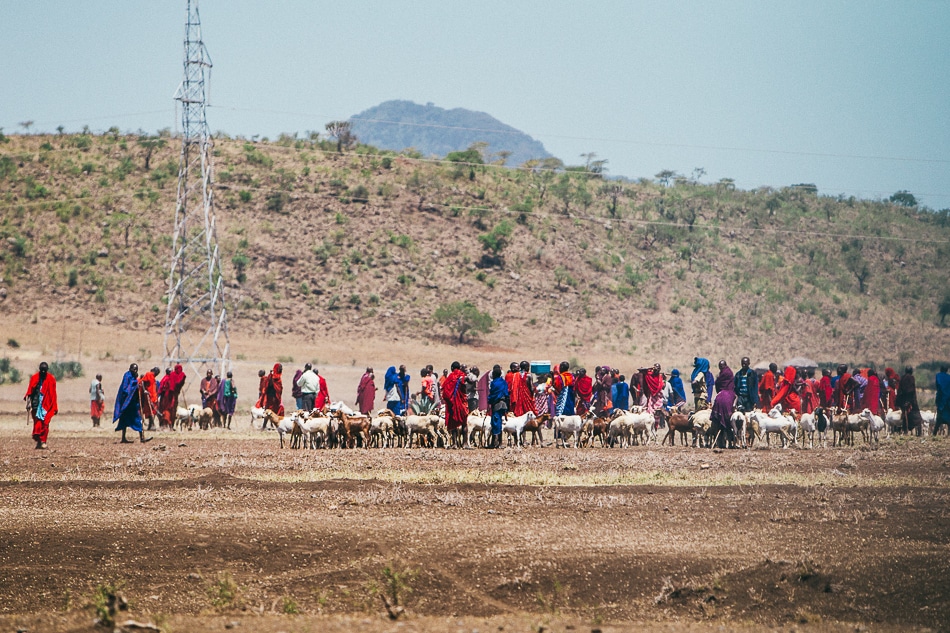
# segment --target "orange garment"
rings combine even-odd
[[[147,371],[139,380],[140,410],[143,418],[150,418],[157,414],[158,408],[158,401],[156,381],[156,375],[151,371]]]
[[[770,370],[764,374],[759,382],[759,399],[763,407],[769,406],[775,394],[776,383],[775,374]]]

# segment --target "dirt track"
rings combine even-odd
[[[793,625],[808,630],[854,630],[854,624],[898,630],[950,627],[950,440],[888,440],[878,449],[711,451],[673,448],[471,451],[279,451],[274,434],[226,433],[161,434],[151,444],[119,446],[110,431],[81,431],[79,421],[52,435],[50,452],[35,452],[21,424],[5,417],[0,430],[0,628],[39,630],[91,629],[92,611],[86,606],[95,586],[120,581],[136,620],[158,621],[166,631],[221,630],[225,623],[251,630],[535,630],[539,623],[553,630],[650,629],[661,621],[683,631],[723,625],[755,628]],[[396,624],[382,617],[383,568],[410,572],[404,600],[409,613]],[[237,586],[237,597],[218,607],[211,603],[227,577]]]

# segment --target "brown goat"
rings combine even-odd
[[[688,414],[680,413],[672,413],[667,420],[668,431],[661,444],[665,444],[668,439],[671,447],[675,445],[675,436],[676,432],[680,433],[681,442],[683,446],[687,445],[686,433],[691,433],[693,437],[692,445],[696,447],[699,428],[694,427],[693,421]]]

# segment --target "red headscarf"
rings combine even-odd
[[[280,363],[276,363],[271,373],[267,377],[263,398],[263,408],[273,411],[278,415],[284,415],[284,408],[282,402],[282,393],[283,389],[281,376],[282,372],[282,367]]]
[[[186,375],[183,371],[182,365],[178,364],[177,363],[172,373],[168,375],[167,389],[172,392],[177,392],[186,379]]]

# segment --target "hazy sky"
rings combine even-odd
[[[813,181],[823,193],[879,198],[907,188],[931,208],[950,207],[950,5],[947,0],[773,2],[512,0],[432,1],[201,0],[204,40],[212,58],[210,128],[236,134],[274,137],[279,133],[322,129],[327,121],[348,117],[385,100],[397,99],[484,111],[542,141],[548,150],[570,164],[581,163],[580,153],[596,152],[612,174],[638,178],[669,168],[688,174],[696,167],[706,168],[705,182],[731,176],[742,189]],[[181,79],[185,0],[1,0],[0,125],[8,132],[22,132],[19,121],[34,120],[34,130],[120,127],[124,130],[176,128],[173,94]]]

